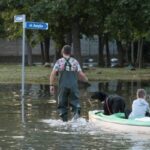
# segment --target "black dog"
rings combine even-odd
[[[110,96],[105,93],[101,92],[95,92],[91,97],[91,99],[97,99],[104,103],[103,107],[104,111],[104,112],[105,115],[109,115],[120,112],[124,112],[125,110],[125,101],[123,97],[116,95],[114,95]]]

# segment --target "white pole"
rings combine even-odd
[[[24,89],[25,85],[24,86],[25,82],[25,27],[26,17],[27,16],[23,15],[23,29],[22,42],[22,77],[21,90],[21,96],[24,97],[24,91],[25,87]]]

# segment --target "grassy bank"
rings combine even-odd
[[[134,70],[130,70],[126,68],[92,68],[86,71],[85,72],[90,80],[92,81],[105,80],[113,80],[117,79],[124,80],[150,80],[150,69],[143,69],[139,70],[139,69]],[[25,82],[28,83],[39,83],[48,84],[49,82],[49,75],[51,71],[51,68],[40,66],[33,66],[31,67],[27,66],[26,68],[25,66],[26,76]],[[20,83],[21,81],[21,65],[14,64],[10,65],[6,64],[0,64],[0,83]]]

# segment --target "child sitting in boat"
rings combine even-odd
[[[141,118],[146,116],[150,116],[150,112],[149,103],[145,100],[146,98],[146,91],[143,89],[138,89],[136,95],[137,93],[137,99],[133,101],[132,106],[132,110],[128,118],[132,119],[137,118]]]

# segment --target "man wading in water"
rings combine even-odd
[[[68,121],[68,103],[72,108],[72,110],[74,114],[74,117],[72,118],[76,119],[79,117],[80,113],[80,107],[79,96],[78,81],[78,77],[83,81],[87,82],[88,80],[88,79],[84,73],[83,73],[78,61],[75,58],[71,57],[71,48],[69,45],[65,45],[62,49],[62,58],[58,59],[54,66],[50,76],[50,93],[53,94],[54,94],[55,90],[54,87],[54,83],[56,75],[58,74],[58,83],[59,81],[58,88],[58,108],[59,114],[63,121]]]

